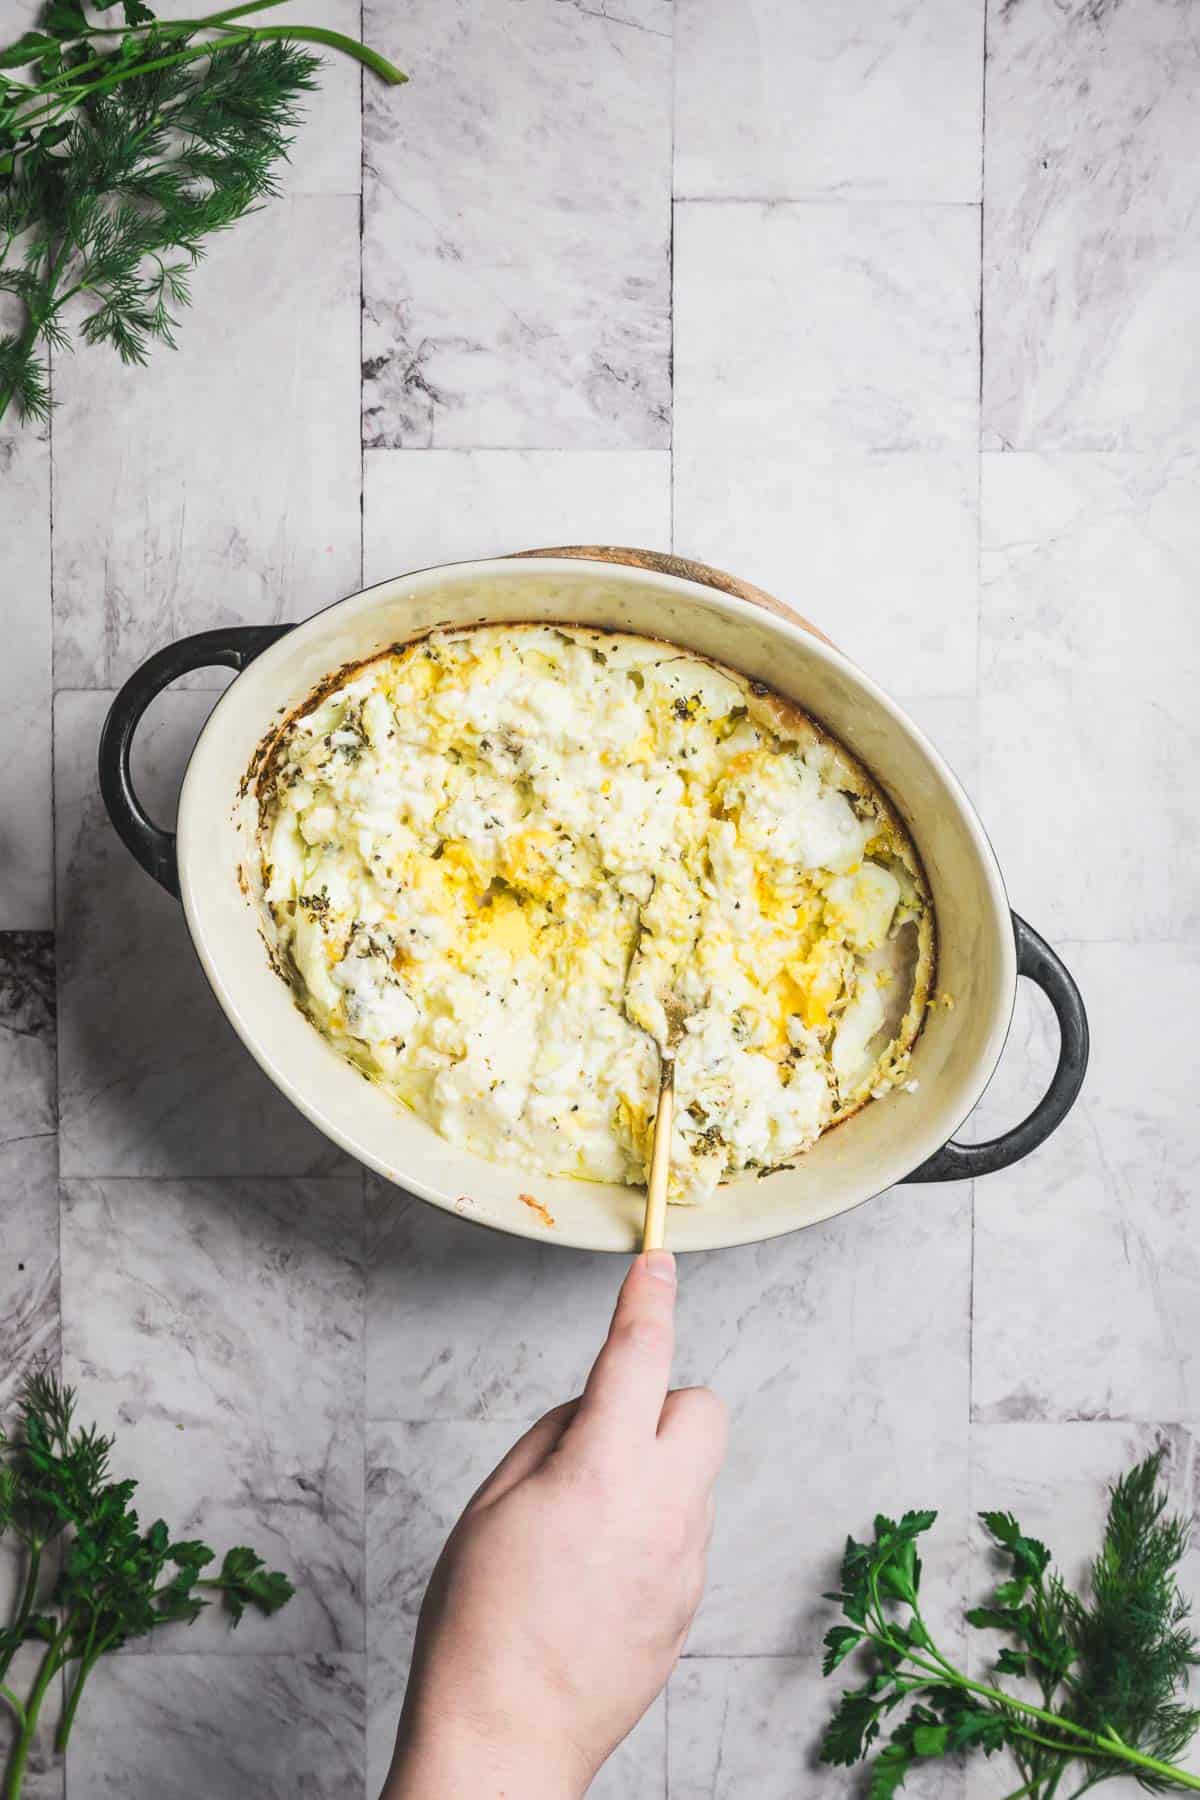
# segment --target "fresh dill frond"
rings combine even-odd
[[[0,419],[11,404],[22,418],[46,419],[51,403],[45,360],[46,349],[70,349],[73,329],[88,343],[109,345],[127,364],[144,364],[154,343],[174,346],[179,311],[191,301],[190,275],[210,238],[276,195],[305,96],[316,88],[320,61],[304,42],[350,54],[391,83],[406,79],[398,69],[354,40],[323,28],[249,25],[244,16],[282,2],[262,0],[199,19],[161,21],[139,0],[123,0],[124,27],[94,28],[77,0],[51,0],[38,26],[0,54],[0,289],[13,296],[21,319],[0,338]],[[35,70],[33,82],[7,72]]]
[[[1159,1485],[1162,1451],[1148,1457],[1112,1486],[1105,1538],[1090,1570],[1090,1600],[1073,1608],[1070,1625],[1078,1659],[1078,1683],[1068,1715],[1095,1731],[1110,1729],[1124,1742],[1160,1760],[1175,1760],[1200,1727],[1200,1711],[1179,1700],[1192,1668],[1200,1666],[1196,1637],[1187,1624],[1191,1609],[1176,1579],[1190,1536],[1184,1519],[1166,1515],[1167,1497]],[[1119,1772],[1103,1762],[1092,1769],[1094,1780]],[[1156,1788],[1164,1785],[1152,1776],[1142,1784]]]
[[[955,1666],[937,1644],[921,1611],[918,1538],[936,1518],[932,1512],[908,1513],[897,1523],[880,1514],[870,1543],[847,1539],[837,1601],[845,1619],[826,1634],[823,1672],[828,1676],[862,1651],[873,1662],[864,1684],[845,1693],[822,1738],[821,1760],[847,1766],[872,1755],[868,1800],[890,1800],[918,1764],[955,1753],[1008,1751],[1021,1778],[1012,1800],[1050,1800],[1059,1793],[1074,1796],[1115,1775],[1133,1776],[1150,1791],[1200,1791],[1200,1778],[1177,1762],[1200,1728],[1200,1712],[1186,1704],[1185,1683],[1200,1659],[1177,1573],[1188,1543],[1187,1521],[1167,1515],[1167,1496],[1160,1486],[1162,1452],[1148,1457],[1112,1486],[1104,1542],[1091,1567],[1087,1596],[1076,1594],[1053,1568],[1050,1551],[1006,1512],[979,1515],[1007,1569],[986,1604],[967,1613],[971,1626],[1003,1632],[1010,1640],[995,1657],[995,1679],[981,1680]],[[1037,1702],[1029,1689],[999,1685],[1003,1675],[1036,1684]],[[881,1746],[883,1728],[898,1708],[907,1708]],[[1061,1786],[1069,1771],[1074,1788]]]

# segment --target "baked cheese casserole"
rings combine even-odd
[[[337,677],[284,725],[258,779],[262,881],[278,961],[307,1017],[346,1058],[457,1145],[528,1171],[640,1185],[646,1177],[669,1000],[686,1020],[677,1053],[672,1200],[703,1203],[726,1178],[787,1163],[864,1102],[909,1083],[908,1060],[929,998],[935,923],[919,859],[897,816],[860,765],[809,718],[760,684],[663,641],[533,624],[448,630],[385,653]]]

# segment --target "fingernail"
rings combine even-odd
[[[648,1273],[654,1278],[673,1285],[676,1281],[676,1267],[674,1254],[665,1250],[654,1250],[646,1253],[645,1260]]]

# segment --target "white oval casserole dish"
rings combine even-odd
[[[911,1057],[915,1091],[890,1094],[823,1136],[793,1168],[729,1183],[704,1208],[671,1208],[668,1237],[679,1251],[761,1240],[841,1213],[901,1180],[971,1177],[1019,1160],[1056,1127],[1078,1093],[1087,1060],[1087,1023],[1075,983],[1041,939],[1012,915],[992,848],[960,784],[929,741],[875,683],[818,634],[727,576],[651,552],[545,553],[444,566],[395,578],[339,602],[301,624],[211,631],[166,647],[138,670],[115,700],[101,740],[101,786],[115,826],[144,867],[182,899],[193,942],[218,1000],[251,1053],[290,1100],[333,1140],[383,1176],[438,1206],[510,1233],[601,1251],[636,1248],[644,1198],[639,1189],[536,1176],[459,1151],[348,1064],[301,1014],[267,954],[257,889],[256,798],[249,772],[280,723],[335,671],[438,627],[540,621],[610,628],[670,640],[764,682],[813,716],[861,760],[897,807],[923,857],[938,924],[937,990],[953,1003],[933,1006]],[[239,669],[196,743],[184,781],[174,837],[146,818],[129,783],[129,749],[138,720],[154,695],[185,671],[208,663]],[[1010,1024],[1019,967],[1045,988],[1059,1017],[1063,1043],[1054,1081],[1031,1118],[989,1145],[958,1146],[951,1141],[993,1074]]]

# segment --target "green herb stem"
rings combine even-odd
[[[256,40],[282,39],[307,42],[326,46],[350,55],[391,86],[407,83],[407,75],[379,53],[368,46],[333,30],[321,27],[290,26],[266,26],[253,28],[253,35]]]
[[[55,1737],[55,1749],[60,1754],[66,1751],[74,1721],[85,1684],[93,1668],[111,1646],[111,1638],[102,1639],[99,1644],[93,1645],[94,1622],[88,1641],[89,1647],[80,1660],[79,1670],[71,1687]]]
[[[33,1536],[28,1540],[29,1550],[29,1561],[21,1596],[11,1628],[18,1640],[33,1610],[36,1600],[43,1546],[42,1540]],[[17,1644],[0,1654],[0,1681],[7,1674],[16,1653]],[[2,395],[0,399],[0,415],[1,419],[11,395]]]
[[[882,1615],[869,1621],[873,1635],[891,1650],[903,1650],[907,1662],[931,1677],[934,1684],[947,1682],[989,1700],[1006,1712],[1015,1711],[1074,1737],[1104,1756],[1126,1762],[1192,1790],[1200,1791],[1200,1776],[1135,1750],[1118,1738],[1102,1736],[1061,1716],[994,1687],[973,1680],[954,1668],[937,1649],[925,1628],[922,1616],[914,1606],[913,1613],[926,1635],[926,1648],[936,1659],[936,1663],[927,1662],[893,1638]],[[1024,1739],[1061,1755],[1073,1753],[1070,1746],[1047,1739],[1021,1727]]]
[[[13,123],[20,131],[51,122],[66,110],[135,77],[157,72],[188,61],[215,56],[239,44],[277,40],[311,42],[340,52],[363,64],[390,86],[407,83],[407,75],[377,51],[347,35],[327,28],[301,25],[228,27],[228,20],[259,9],[258,4],[233,8],[204,20],[169,22],[158,28],[160,37],[185,38],[202,29],[220,29],[224,35],[217,41],[206,40],[181,51],[143,61],[126,63],[98,81],[80,85],[80,78],[111,64],[111,56],[100,56],[60,73],[28,92],[31,102],[53,96],[55,104],[15,116]],[[270,4],[281,4],[284,0],[266,0]]]
[[[28,1754],[35,1736],[44,1698],[55,1675],[61,1666],[61,1649],[66,1637],[68,1628],[65,1623],[48,1645],[32,1689],[10,1763],[5,1790],[6,1800],[19,1800]]]
[[[879,1591],[877,1574],[873,1572],[868,1583],[872,1603],[865,1622],[875,1641],[893,1653],[899,1653],[913,1667],[931,1678],[931,1685],[949,1683],[988,1700],[1007,1713],[1016,1712],[1074,1737],[1103,1756],[1123,1761],[1189,1789],[1200,1791],[1200,1776],[1147,1755],[1130,1747],[1114,1734],[1104,1737],[1058,1714],[1025,1701],[1002,1690],[973,1680],[954,1667],[935,1645],[914,1596],[908,1602],[924,1639],[923,1648],[933,1663],[914,1653],[911,1644],[892,1635]],[[1083,1754],[1070,1746],[1043,1737],[1014,1720],[1024,1740],[1063,1756]],[[1022,1795],[1038,1783],[1033,1780],[1017,1791]],[[1056,1787],[1061,1769],[1053,1777]],[[1050,1800],[1051,1788],[1042,1800]]]

